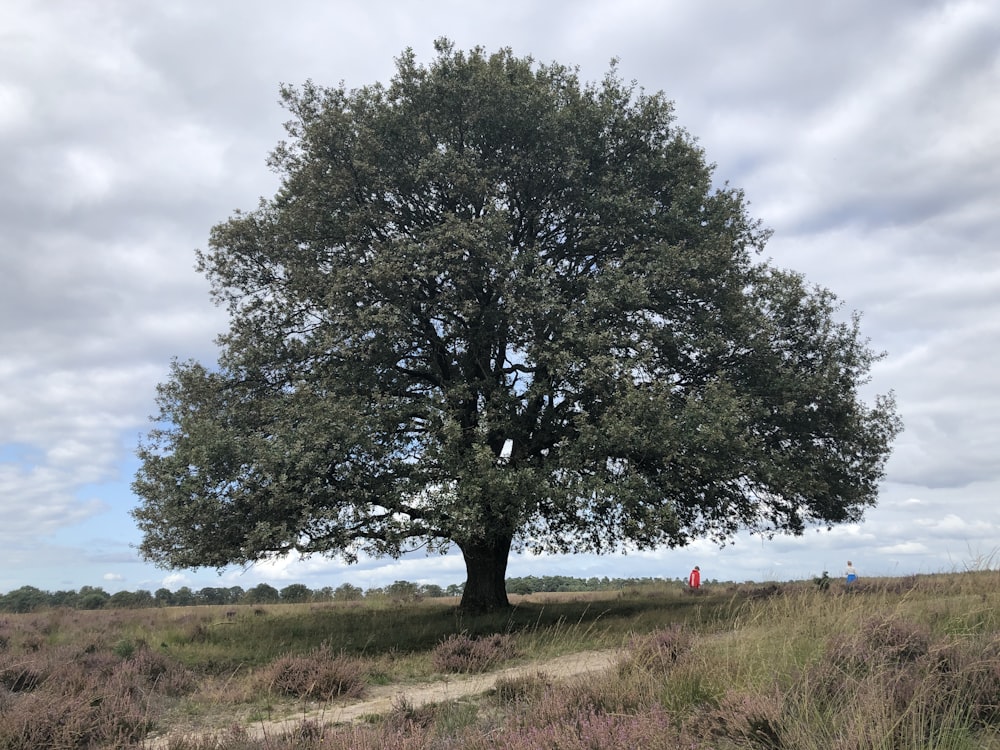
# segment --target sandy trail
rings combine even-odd
[[[244,727],[251,738],[281,737],[293,731],[306,721],[324,725],[356,721],[366,716],[386,714],[396,705],[404,704],[416,708],[435,703],[451,701],[483,693],[493,688],[498,680],[541,674],[552,680],[561,680],[606,670],[615,664],[620,652],[615,649],[581,652],[529,663],[484,674],[458,675],[428,683],[380,686],[370,689],[362,699],[346,703],[331,703],[320,709],[304,711],[286,719],[253,722]],[[146,740],[142,747],[152,750],[166,750],[171,738],[209,737],[226,733],[217,731],[171,733]]]

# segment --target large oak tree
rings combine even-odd
[[[283,88],[289,138],[270,157],[283,182],[275,197],[216,226],[198,264],[232,318],[217,365],[178,361],[158,391],[159,415],[137,452],[142,462],[134,483],[143,556],[166,567],[221,567],[293,552],[356,558],[359,553],[396,556],[413,549],[460,549],[468,571],[462,606],[481,611],[506,606],[505,572],[511,550],[596,552],[684,545],[703,536],[722,542],[744,527],[767,534],[856,520],[875,500],[898,422],[891,393],[866,404],[859,393],[877,356],[860,335],[857,316],[841,316],[833,294],[756,258],[769,234],[750,216],[741,190],[712,186],[712,167],[693,138],[676,125],[670,101],[621,82],[613,68],[601,83],[581,83],[575,69],[477,49],[464,53],[442,39],[430,66],[404,52],[391,83],[353,90],[307,85]]]

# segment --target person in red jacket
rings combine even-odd
[[[691,572],[689,576],[688,583],[690,589],[694,590],[698,590],[700,587],[700,568],[696,565]]]

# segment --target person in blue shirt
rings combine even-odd
[[[849,587],[857,580],[858,574],[851,561],[847,561],[847,566],[845,570],[846,584]]]

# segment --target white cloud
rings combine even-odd
[[[173,591],[183,587],[190,587],[192,580],[186,573],[172,573],[164,576],[160,582],[160,587],[166,588]]]
[[[896,544],[880,547],[876,550],[880,553],[887,555],[925,555],[930,551],[926,545],[918,542],[903,542]]]
[[[981,520],[973,521],[968,521],[954,514],[946,514],[943,518],[929,518],[919,519],[914,522],[917,526],[923,527],[933,533],[954,538],[996,538],[1000,532],[1000,527],[993,523]]]
[[[27,91],[23,89],[0,81],[0,133],[10,138],[26,127],[30,121],[31,99]]]

